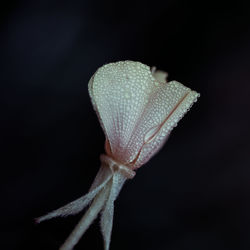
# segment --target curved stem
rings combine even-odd
[[[103,207],[108,197],[110,190],[111,187],[110,180],[105,186],[96,196],[91,205],[68,238],[65,242],[60,248],[60,250],[71,250],[77,244],[81,237],[85,232],[96,217]]]

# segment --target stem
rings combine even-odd
[[[110,180],[104,187],[96,196],[94,200],[89,208],[77,225],[72,232],[65,242],[60,248],[59,250],[72,250],[73,248],[78,242],[82,236],[96,217],[103,207],[107,199],[111,187]]]

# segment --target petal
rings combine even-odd
[[[162,83],[166,83],[167,81],[168,73],[160,70],[156,70],[156,67],[153,67],[151,71],[153,76],[158,82]]]
[[[197,98],[198,94],[176,81],[170,81],[172,82],[160,84],[157,87],[157,91],[152,94],[149,99],[144,112],[139,123],[133,133],[133,135],[127,147],[128,154],[130,155],[131,165],[136,168],[137,168],[146,162],[159,150],[166,140],[172,129],[183,116]]]
[[[198,93],[186,87],[180,83],[175,81],[171,81],[166,85],[159,91],[154,99],[154,102],[148,104],[147,111],[144,118],[140,123],[148,125],[144,126],[150,129],[145,133],[143,138],[144,144],[141,149],[134,161],[133,167],[137,168],[144,164],[155,154],[159,151],[166,141],[173,128],[177,126],[177,124],[186,113],[190,109],[194,102],[196,102],[199,95]],[[149,120],[153,122],[150,127]],[[143,134],[140,128],[139,133]],[[137,141],[139,140],[137,136]]]
[[[89,91],[94,108],[96,111],[105,134],[113,157],[123,163],[128,163],[131,159],[131,158],[127,150],[127,146],[133,135],[133,132],[141,118],[149,98],[156,90],[155,80],[153,77],[149,67],[139,62],[127,61],[122,61],[124,62],[111,63],[99,68],[89,82]],[[138,149],[143,145],[138,145]]]

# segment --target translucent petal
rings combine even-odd
[[[131,165],[136,168],[142,165],[156,153],[165,141],[172,129],[187,111],[198,96],[198,94],[176,81],[157,85],[157,91],[150,96],[141,119],[133,133],[133,136],[127,146],[127,151],[130,156],[130,160],[133,161]]]
[[[179,121],[191,107],[194,102],[195,102],[200,95],[196,92],[191,90],[180,83],[175,81],[173,81],[163,87],[163,89],[157,93],[157,98],[154,98],[154,102],[148,105],[147,112],[143,118],[144,118],[141,122],[142,124],[138,130],[138,135],[136,141],[143,140],[144,144],[141,149],[139,153],[133,166],[135,168],[137,168],[144,164],[156,153],[157,153],[166,141],[173,128],[176,126]],[[142,138],[143,134],[142,129],[144,123],[147,126],[152,128],[158,122],[158,131],[154,129],[155,133],[151,136],[150,140],[146,138],[147,132],[142,139],[139,139],[139,133]],[[153,124],[151,126],[147,119],[153,120]],[[131,141],[131,147],[133,147],[133,141]]]
[[[104,131],[109,143],[112,156],[117,160],[123,163],[128,163],[130,156],[127,151],[127,146],[133,135],[134,130],[141,118],[150,95],[157,90],[155,88],[156,84],[149,67],[139,62],[123,61],[124,62],[111,63],[99,68],[92,78],[89,83],[89,89],[92,102],[97,113]]]

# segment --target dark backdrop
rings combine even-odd
[[[249,132],[250,122],[249,114],[250,98],[250,35],[249,8],[241,1],[195,1],[189,0],[147,1],[54,1],[10,1],[1,8],[0,40],[1,118],[1,186],[0,195],[1,231],[0,249],[57,249],[70,233],[82,214],[64,219],[56,219],[37,225],[33,225],[33,218],[42,215],[71,201],[86,193],[99,167],[99,155],[103,152],[104,136],[90,102],[87,89],[88,80],[98,67],[106,63],[125,59],[136,60],[168,71],[170,80],[175,79],[201,93],[201,98],[179,124],[160,153],[138,171],[136,177],[125,185],[116,203],[111,249],[178,250],[209,250],[226,249],[241,250],[250,248],[250,136]],[[83,237],[75,249],[102,249],[102,240],[97,221]]]

